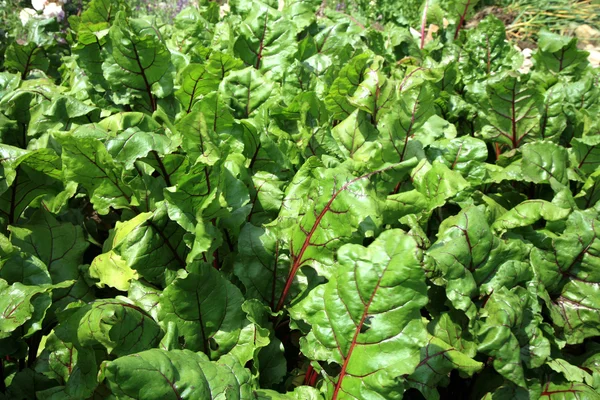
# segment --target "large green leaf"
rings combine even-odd
[[[298,212],[299,222],[289,229],[289,241],[290,267],[285,285],[278,299],[276,310],[281,309],[285,304],[299,269],[305,265],[311,265],[321,276],[330,277],[334,270],[334,255],[336,250],[345,243],[357,242],[362,235],[375,235],[380,226],[380,202],[368,179],[386,171],[377,170],[355,178],[342,169],[315,168],[310,173],[309,191],[305,194],[308,198],[300,200]],[[298,200],[294,191],[286,195]],[[393,169],[393,166],[385,169]],[[285,220],[281,225],[285,226]]]
[[[476,94],[481,97],[477,100],[481,106],[480,115],[483,125],[482,136],[495,142],[507,145],[511,148],[516,148],[527,142],[535,140],[539,134],[540,124],[541,94],[539,89],[527,82],[528,75],[519,75],[513,72],[499,74],[489,79],[486,84],[486,93]]]
[[[96,210],[101,214],[107,214],[110,208],[129,208],[135,195],[132,190],[122,179],[123,169],[115,162],[102,142],[92,137],[65,136],[59,138],[63,150],[62,155],[65,179],[76,181],[86,189]]]
[[[217,270],[206,264],[188,265],[189,273],[183,273],[170,285],[165,289],[160,298],[159,320],[165,323],[172,321],[177,325],[179,334],[183,337],[185,348],[195,351],[202,351],[211,359],[217,359],[222,355],[226,354],[237,344],[245,318],[241,306],[244,298],[238,288],[224,278]]]
[[[114,102],[121,104],[138,104],[144,110],[151,112],[157,110],[157,98],[167,97],[173,90],[172,67],[170,54],[156,29],[144,19],[128,19],[121,11],[116,17],[109,33],[110,39],[106,48],[106,59],[102,65],[104,76],[115,93]]]
[[[304,320],[312,326],[312,330],[301,343],[303,353],[311,358],[341,365],[341,369],[337,376],[332,376],[326,387],[328,397],[335,398],[349,396],[360,398],[375,396],[386,398],[401,398],[403,382],[397,376],[413,373],[419,362],[419,351],[426,343],[426,332],[418,312],[427,302],[424,274],[420,266],[421,253],[412,237],[399,230],[391,230],[383,233],[367,248],[357,245],[345,245],[338,253],[339,264],[329,282],[312,290],[307,297],[289,311],[294,318]]]
[[[161,203],[154,212],[141,213],[132,219],[122,223],[118,223],[115,229],[115,234],[111,246],[126,262],[127,267],[135,270],[143,277],[151,281],[163,282],[170,280],[178,269],[186,267],[185,259],[188,249],[183,239],[184,231],[174,222],[169,219],[165,204]]]
[[[23,45],[13,42],[6,51],[4,65],[10,70],[18,71],[24,80],[28,76],[29,72],[35,69],[42,70],[44,73],[48,69],[49,63],[43,48],[32,42]]]
[[[557,74],[579,75],[588,65],[587,57],[588,53],[577,48],[577,39],[573,38],[564,37],[544,29],[540,31],[538,44],[539,46],[538,51],[534,53],[532,58],[536,68],[542,71]]]
[[[419,155],[422,145],[420,141],[422,136],[427,136],[430,127],[425,123],[436,113],[434,104],[435,96],[435,90],[431,84],[427,82],[403,89],[399,97],[399,104],[393,106],[390,112],[383,115],[378,127],[381,134],[381,141],[383,148],[382,159],[387,162],[400,162]],[[435,126],[436,131],[440,128]]]
[[[372,59],[372,55],[368,53],[362,53],[351,60],[341,69],[337,77],[331,85],[325,101],[328,109],[336,119],[343,119],[350,115],[356,107],[350,103],[349,99],[356,91],[361,83],[364,79],[367,68]]]
[[[505,24],[499,19],[492,15],[489,15],[479,22],[475,28],[468,31],[466,35],[466,40],[462,47],[458,62],[462,75],[462,79],[468,82],[474,80],[488,77],[493,73],[497,73],[504,70],[515,69],[519,67],[519,57],[517,52],[506,40]],[[460,0],[455,3],[462,3],[462,11],[466,11],[465,6],[469,9],[476,5],[477,1],[466,1],[470,4],[464,4],[465,0]]]
[[[45,263],[54,283],[59,283],[68,280],[76,279],[79,275],[78,268],[83,260],[83,255],[88,245],[84,238],[82,228],[69,223],[60,223],[51,213],[39,209],[29,220],[28,224],[17,227],[11,227],[11,241],[25,251],[34,255]]]
[[[418,389],[427,399],[440,399],[439,393],[434,388],[442,382],[450,371],[456,369],[465,374],[471,376],[483,368],[483,364],[474,360],[437,337],[431,336],[428,340],[427,345],[421,349],[421,360],[412,374],[406,378],[408,387],[412,387]]]
[[[239,35],[234,45],[234,52],[247,65],[252,66],[265,74],[269,74],[275,80],[281,79],[284,71],[291,62],[296,49],[296,42],[294,38],[296,33],[294,25],[278,11],[260,2],[256,2],[244,20],[239,27]]]
[[[547,183],[554,184],[558,183],[563,185],[568,182],[567,170],[568,160],[568,154],[566,148],[547,142],[535,142],[523,146],[522,149],[523,158],[522,163],[522,171],[526,180],[538,183]]]
[[[274,93],[275,87],[271,80],[265,77],[253,67],[248,67],[242,70],[232,72],[222,81],[220,90],[225,98],[229,100],[229,104],[234,111],[234,115],[238,118],[247,118],[254,114],[256,110],[268,101]]]
[[[72,343],[79,349],[90,349],[99,348],[104,349],[110,354],[121,356],[135,353],[155,347],[163,336],[163,332],[157,323],[142,309],[124,300],[112,299],[101,299],[81,307],[66,319],[56,331],[57,336],[64,341]]]
[[[157,349],[147,351],[119,358],[104,365],[103,370],[103,376],[109,388],[120,398],[138,399],[147,398],[176,399],[202,399],[207,398],[235,400],[252,398],[252,389],[250,383],[250,373],[235,360],[228,357],[217,362],[211,362],[205,355],[187,350],[178,350],[168,351]]]
[[[268,304],[274,309],[279,296],[285,284],[289,266],[289,258],[283,251],[283,244],[277,240],[274,232],[251,224],[246,224],[241,232],[238,244],[240,259],[235,264],[235,273],[245,286],[247,298],[257,298]]]
[[[54,289],[64,288],[72,285],[72,281],[64,282],[56,285],[46,284],[31,286],[24,285],[18,282],[9,285],[4,279],[0,279],[0,338],[5,338],[18,328],[22,326],[22,334],[26,337],[41,329],[41,324],[47,310],[51,304],[51,299],[50,292]]]
[[[531,263],[550,294],[552,300],[550,304],[553,321],[562,331],[568,343],[581,343],[585,338],[599,335],[600,328],[595,321],[599,299],[597,288],[600,277],[597,266],[597,255],[599,229],[597,212],[591,210],[586,211],[575,211],[569,217],[566,224],[566,228],[562,234],[553,238],[550,247],[546,249],[534,248],[531,254]]]

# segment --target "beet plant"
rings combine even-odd
[[[600,75],[572,39],[541,31],[531,71],[521,72],[522,56],[507,40],[503,23],[491,15],[472,28],[465,24],[476,2],[428,2],[425,23],[450,16],[429,41],[395,24],[371,25],[368,18],[329,7],[320,0],[230,1],[228,10],[208,1],[186,8],[168,25],[151,18],[134,18],[125,0],[92,0],[81,13],[61,22],[32,16],[26,23],[27,38],[7,36],[1,45],[0,100],[0,397],[8,399],[394,399],[407,398],[596,399],[600,388],[600,171]]]

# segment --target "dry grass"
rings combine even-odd
[[[514,2],[506,7],[506,12],[516,16],[511,24],[507,26],[507,34],[510,39],[517,41],[535,41],[537,34],[542,28],[546,28],[554,32],[573,37],[575,28],[585,23],[596,29],[600,29],[600,2],[593,0],[572,1],[564,0],[545,1],[541,0],[525,0]]]

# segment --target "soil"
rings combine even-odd
[[[515,19],[517,17],[517,13],[508,11],[505,8],[497,6],[489,6],[484,8],[475,14],[469,21],[465,27],[470,28],[477,26],[479,22],[489,15],[493,15],[504,23],[504,25],[508,27]]]

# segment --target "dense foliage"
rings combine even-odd
[[[66,28],[54,19],[27,21],[27,40],[3,40],[0,79],[0,357],[0,397],[8,399],[320,399],[478,398],[497,399],[594,399],[600,387],[600,170],[600,77],[573,40],[542,32],[531,73],[520,73],[521,55],[506,41],[503,23],[490,16],[470,30],[460,29],[473,6],[468,1],[432,2],[430,19],[440,18],[440,32],[424,45],[405,28],[394,25],[370,27],[363,18],[323,6],[322,0],[232,1],[228,13],[211,1],[182,11],[170,26],[130,17],[126,1],[93,0],[81,15],[72,15]]]

